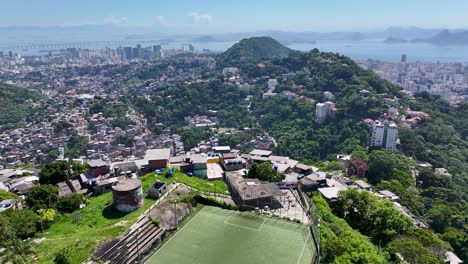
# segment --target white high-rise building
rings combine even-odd
[[[371,146],[376,147],[382,147],[384,142],[384,131],[385,131],[383,123],[379,121],[375,121],[372,126],[372,131]]]
[[[336,110],[335,103],[331,102],[328,101],[328,102],[316,104],[316,122],[320,124],[321,124],[326,121],[327,118],[329,117],[333,117],[335,113]]]
[[[383,122],[379,121],[375,121],[372,126],[372,130],[371,145],[373,147],[384,147],[387,152],[391,153],[395,151],[398,139],[398,130],[396,124],[393,122],[391,123],[387,121]]]
[[[270,79],[267,81],[268,87],[268,89],[272,91],[275,89],[278,84],[278,83],[277,79]]]
[[[385,147],[387,152],[391,153],[395,151],[396,149],[397,142],[398,138],[398,131],[397,127],[395,123],[390,123],[387,128],[386,143]]]
[[[316,106],[316,122],[320,124],[321,124],[326,120],[327,116],[327,106],[323,103],[317,103]]]

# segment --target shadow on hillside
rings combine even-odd
[[[123,217],[127,215],[128,213],[121,212],[114,208],[113,204],[111,204],[109,205],[103,209],[102,214],[104,218],[109,219],[118,219]]]

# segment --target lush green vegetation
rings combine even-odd
[[[284,180],[284,175],[275,171],[272,164],[268,162],[263,162],[265,163],[257,164],[253,164],[249,170],[247,176],[249,178],[256,178],[262,181],[280,182],[283,178]]]
[[[334,215],[325,200],[319,196],[314,196],[313,201],[316,207],[316,212],[317,216],[321,221],[320,229],[321,235],[321,249],[322,253],[321,260],[322,263],[366,263],[370,264],[377,263],[387,263],[384,255],[378,251],[377,247],[372,244],[369,239],[349,226],[346,221]]]
[[[10,199],[14,199],[18,197],[18,196],[10,192],[0,189],[0,201]]]
[[[227,67],[236,65],[240,62],[244,60],[253,59],[269,59],[277,57],[286,57],[293,51],[286,47],[277,41],[269,37],[253,37],[248,39],[244,39],[237,43],[220,55],[219,55],[217,59],[218,63],[222,65]]]
[[[430,230],[415,228],[412,224],[412,220],[397,210],[390,201],[380,199],[367,192],[361,192],[354,189],[349,189],[340,193],[338,198],[338,202],[333,205],[333,210],[329,209],[324,200],[319,197],[314,197],[313,200],[317,207],[317,211],[322,220],[322,247],[325,263],[341,263],[342,259],[336,261],[340,254],[346,254],[346,252],[333,251],[335,259],[330,259],[329,248],[342,250],[345,248],[351,247],[354,243],[351,238],[347,241],[342,241],[338,247],[336,242],[327,227],[335,231],[338,227],[334,226],[330,226],[331,219],[335,218],[340,220],[335,220],[337,224],[344,220],[340,229],[342,230],[346,227],[357,230],[362,234],[368,236],[373,243],[383,249],[387,254],[382,254],[381,257],[385,257],[385,262],[392,262],[397,259],[396,254],[398,253],[402,255],[404,259],[410,263],[442,263],[446,250],[451,248],[447,243],[440,240],[434,232]],[[360,254],[359,249],[351,252],[351,256]],[[359,261],[354,260],[349,263],[368,263],[364,260]],[[324,216],[324,210],[328,215],[328,221]],[[331,211],[333,211],[335,215],[331,215]],[[348,237],[353,237],[350,233]],[[370,252],[366,255],[371,256]]]
[[[176,182],[183,183],[187,185],[195,188],[201,191],[213,192],[220,193],[229,193],[228,187],[225,182],[221,180],[209,181],[195,177],[190,177],[181,172],[177,171],[172,175],[165,173],[158,175],[154,172],[149,174],[155,176],[158,181],[169,183]]]
[[[120,144],[124,145],[126,147],[131,147],[133,146],[134,138],[133,136],[123,135],[125,136],[118,136],[113,140],[112,145],[116,146]]]
[[[87,259],[91,253],[100,242],[121,235],[124,230],[134,223],[141,213],[154,203],[154,199],[145,198],[143,207],[131,213],[126,214],[118,212],[113,208],[112,201],[112,193],[106,193],[99,196],[90,198],[85,208],[71,213],[64,213],[58,216],[56,220],[52,223],[45,233],[40,234],[47,239],[36,246],[39,263],[52,263],[54,259],[64,248],[73,248],[73,252],[70,256],[72,263],[79,263]],[[143,190],[146,192],[150,185],[156,181],[154,174],[150,174],[141,177]],[[68,198],[73,205],[74,198]],[[59,208],[64,205],[63,202],[59,202]]]
[[[150,101],[143,97],[137,96],[133,96],[129,98],[135,108],[144,113],[149,122],[149,126],[157,133],[162,133],[158,128],[157,124],[162,123],[174,129],[179,129],[185,125],[184,117],[189,116],[210,114],[209,110],[217,111],[216,115],[219,121],[219,126],[224,127],[250,127],[255,123],[255,119],[249,118],[248,112],[246,108],[247,102],[243,101],[247,94],[241,91],[232,85],[224,84],[218,79],[205,83],[181,84],[174,86],[161,88],[151,99]]]
[[[184,149],[189,150],[194,147],[196,147],[199,142],[209,140],[214,134],[212,130],[208,128],[195,128],[191,129],[182,129],[179,134],[181,135],[181,139],[184,144]]]
[[[65,157],[70,158],[78,158],[81,156],[86,155],[86,152],[88,148],[88,142],[84,136],[80,136],[76,131],[74,131],[68,140],[65,145]]]
[[[74,175],[78,175],[86,170],[86,166],[78,162],[58,161],[60,162],[54,162],[45,164],[42,168],[39,174],[39,180],[41,184],[50,184],[54,185],[65,180]]]
[[[368,192],[362,192],[353,188],[342,192],[338,195],[338,201],[333,209],[336,215],[346,220],[351,227],[358,230],[363,234],[370,237],[374,244],[379,245],[384,245],[396,235],[404,233],[412,227],[412,221],[408,216],[404,215],[394,207],[393,203],[388,200],[381,200]]]
[[[31,116],[35,111],[34,106],[33,108],[32,103],[35,103],[46,98],[38,92],[33,90],[10,85],[4,83],[0,83],[0,125],[11,124],[15,123]]]

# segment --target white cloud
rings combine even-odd
[[[128,23],[128,19],[125,17],[116,17],[112,15],[105,17],[104,19],[104,23],[107,24],[111,24],[115,25],[126,24]]]
[[[168,24],[164,16],[161,16],[159,15],[155,17],[156,22],[161,25],[163,26],[167,26]]]
[[[194,24],[211,24],[213,19],[211,15],[204,13],[192,12],[188,14]]]

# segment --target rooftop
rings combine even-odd
[[[86,163],[92,168],[102,167],[107,165],[107,163],[101,159],[95,159],[91,160],[88,160]]]
[[[354,182],[359,188],[364,189],[368,189],[372,186],[370,185],[365,182],[361,180],[358,180]]]
[[[138,179],[128,178],[126,179],[120,180],[115,183],[112,187],[113,190],[116,191],[128,191],[133,190],[137,188],[141,187],[141,181]]]
[[[275,183],[266,182],[262,182],[257,179],[247,179],[241,176],[236,172],[226,172],[226,177],[231,185],[237,192],[241,196],[243,200],[249,200],[280,196],[284,196],[285,195],[279,188]]]
[[[253,156],[270,156],[272,152],[272,151],[267,150],[255,149],[253,150],[249,153],[249,154]]]
[[[146,151],[146,154],[144,159],[149,161],[156,160],[169,160],[171,152],[171,149],[169,148],[165,148],[163,149],[150,149]]]

